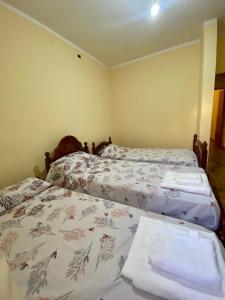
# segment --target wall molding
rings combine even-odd
[[[7,3],[2,0],[0,0],[0,5],[2,5],[15,13],[20,16],[36,25],[46,31],[50,33],[64,42],[72,47],[78,52],[80,52],[85,55],[92,60],[110,70],[125,66],[131,64],[144,60],[148,59],[152,57],[166,53],[180,48],[187,47],[200,42],[200,39],[198,39],[184,43],[154,52],[147,55],[118,64],[110,67],[105,64],[78,46],[50,28],[39,21],[33,18],[27,14]],[[211,23],[216,21],[216,19],[212,19],[212,20],[205,21],[203,24],[207,26]],[[218,34],[218,36],[222,36],[225,35],[225,32],[223,33]]]
[[[109,69],[109,67],[99,60],[81,48],[75,44],[64,37],[60,34],[51,29],[50,28],[39,21],[33,18],[27,14],[18,9],[11,5],[7,3],[2,0],[0,0],[0,5],[1,5],[20,16],[34,24],[53,35],[70,46],[74,48],[77,52],[80,52],[85,55],[92,60],[108,69]]]
[[[120,64],[110,67],[110,69],[115,69],[121,67],[138,62],[144,60],[148,59],[152,57],[160,55],[180,48],[187,47],[194,44],[200,43],[200,39],[198,39],[184,43],[171,47],[152,53],[148,55],[143,56]]]

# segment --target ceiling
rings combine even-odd
[[[37,20],[61,35],[87,52],[108,66],[113,66],[168,48],[200,38],[202,23],[207,20],[217,17],[219,21],[219,32],[225,31],[225,0],[158,0],[161,6],[160,14],[154,18],[150,17],[149,12],[152,0],[4,0],[8,3]]]

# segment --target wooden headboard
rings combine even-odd
[[[112,144],[112,141],[110,136],[108,141],[104,141],[102,142],[96,146],[95,145],[94,141],[92,144],[92,153],[96,155],[100,155],[100,152],[106,147],[111,144]]]
[[[196,155],[198,159],[199,166],[205,170],[206,170],[207,164],[207,157],[208,155],[207,144],[204,140],[204,142],[199,141],[197,134],[195,134],[193,138],[193,150]]]
[[[57,160],[58,159],[66,155],[70,154],[74,152],[83,151],[87,153],[89,153],[88,145],[86,141],[84,144],[84,147],[83,147],[81,142],[76,138],[73,136],[66,136],[62,138],[55,149],[51,155],[50,152],[46,152],[45,155],[45,163],[47,171],[49,171],[50,167],[50,164]]]
[[[207,162],[207,157],[208,153],[207,148],[207,143],[205,142],[200,142],[198,139],[198,137],[196,133],[193,138],[193,150],[196,155],[198,160],[199,166],[205,170],[206,170]],[[112,143],[111,137],[110,136],[108,141],[104,141],[99,144],[96,146],[94,142],[92,144],[92,153],[96,155],[100,155],[100,153],[104,148]]]

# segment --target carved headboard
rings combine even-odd
[[[199,141],[198,138],[197,134],[195,134],[193,138],[193,150],[196,155],[198,159],[199,166],[205,170],[206,170],[207,164],[207,157],[208,155],[207,144],[204,140],[204,142]]]
[[[50,152],[46,152],[45,155],[45,163],[47,171],[49,171],[51,163],[64,156],[70,154],[74,152],[83,151],[87,153],[89,153],[88,145],[86,141],[83,148],[82,143],[78,140],[78,139],[73,136],[66,136],[62,138],[59,143],[51,155]]]
[[[99,144],[100,145],[95,146],[95,144],[93,141],[92,146],[92,153],[96,155],[99,155],[102,150],[109,145],[112,144],[112,141],[110,136],[108,141],[104,141]]]

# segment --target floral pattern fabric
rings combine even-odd
[[[155,164],[127,161],[106,159],[90,154],[80,152],[71,154],[60,159],[52,164],[46,179],[50,184],[99,197],[157,213],[174,217],[198,224],[212,230],[217,230],[220,214],[220,210],[213,193],[209,196],[191,193],[170,189],[161,188],[161,181],[163,176],[166,171],[186,172],[204,172],[201,168],[160,164]]]
[[[38,194],[42,191],[46,189],[50,186],[49,183],[46,182],[36,178],[32,177],[24,180],[14,185],[8,187],[3,190],[0,191],[0,215],[6,210],[10,209],[15,206],[21,203],[30,199],[34,196]],[[22,213],[22,207],[20,213],[21,215]]]
[[[132,207],[113,202],[109,203],[103,199],[70,191],[56,187],[49,187],[35,196],[13,208],[0,217],[0,257],[4,256],[9,264],[10,276],[22,290],[23,294],[30,300],[72,300],[76,299],[83,300],[120,300],[124,299],[137,300],[156,300],[155,296],[133,288],[131,283],[124,279],[120,274],[128,253],[141,216],[145,216],[162,221],[207,231],[207,229],[183,221],[137,209]]]
[[[100,154],[102,158],[108,158],[122,160],[127,160],[139,162],[157,163],[174,165],[189,166],[198,166],[198,162],[197,157],[193,151],[186,149],[170,149],[148,148],[132,148],[124,147],[117,145],[111,144],[103,149]]]

